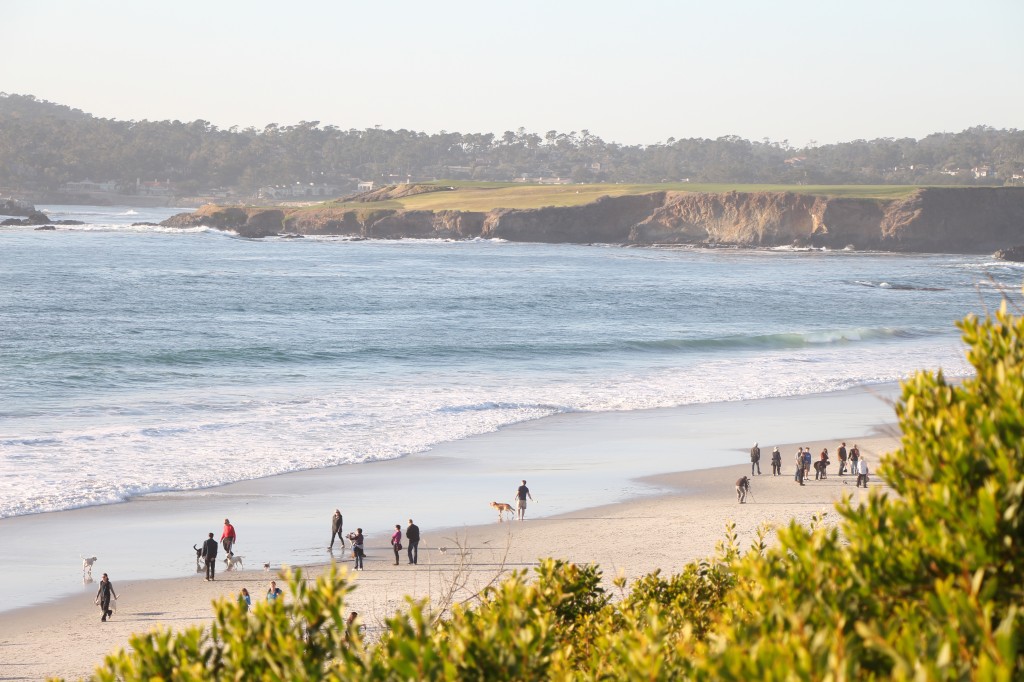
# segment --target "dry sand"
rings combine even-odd
[[[783,445],[783,476],[771,477],[770,446],[762,449],[762,476],[754,476],[749,504],[738,505],[734,490],[735,479],[749,472],[749,464],[657,476],[652,483],[677,489],[673,493],[535,519],[529,517],[538,505],[528,509],[526,521],[441,529],[424,528],[418,566],[402,565],[394,566],[391,548],[380,543],[367,546],[366,570],[351,575],[357,588],[350,598],[349,608],[358,612],[369,633],[380,632],[384,618],[403,605],[404,595],[442,599],[457,574],[469,577],[455,599],[465,600],[500,573],[534,566],[538,557],[557,557],[580,563],[598,563],[609,581],[620,573],[631,580],[657,569],[671,573],[690,561],[712,555],[728,521],[734,521],[742,548],[750,545],[762,524],[809,523],[812,515],[825,513],[827,519],[837,519],[831,506],[844,495],[863,496],[851,476],[838,477],[834,449],[841,439]],[[221,561],[216,582],[205,582],[200,575],[164,580],[119,581],[116,574],[111,576],[120,599],[112,621],[103,623],[90,595],[65,598],[50,604],[0,613],[0,680],[37,680],[52,676],[77,678],[89,675],[107,653],[126,645],[130,634],[160,625],[176,629],[210,622],[212,599],[235,596],[245,586],[256,599],[262,599],[272,575],[258,566],[225,573]],[[830,478],[800,487],[794,482],[792,460],[798,445],[808,445],[815,454],[827,446],[833,454]],[[873,468],[879,455],[899,446],[894,436],[875,436],[845,439],[857,442]],[[346,552],[335,551],[337,562],[352,567]],[[311,576],[323,569],[323,564],[310,566]],[[882,485],[875,477],[871,486]]]

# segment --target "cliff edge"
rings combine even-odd
[[[1024,243],[1024,188],[923,188],[902,199],[839,198],[788,192],[746,192],[704,193],[666,192],[608,197],[581,206],[528,209],[495,209],[488,212],[411,210],[375,208],[372,201],[357,209],[323,206],[310,208],[280,209],[204,206],[195,212],[176,215],[162,224],[171,227],[205,226],[234,231],[245,237],[257,238],[282,234],[327,234],[366,238],[500,238],[505,240],[556,243],[611,243],[627,245],[656,245],[663,244],[768,247],[791,245],[914,252],[987,253]]]

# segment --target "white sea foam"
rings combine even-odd
[[[942,364],[947,376],[965,376],[969,371],[956,344],[933,343],[909,349],[898,346],[866,349],[829,346],[806,352],[772,352],[710,359],[651,372],[505,385],[478,376],[475,384],[462,383],[456,376],[436,377],[428,384],[410,382],[250,401],[230,409],[199,395],[185,398],[169,420],[167,406],[149,404],[135,411],[153,415],[125,419],[114,414],[122,406],[92,405],[88,418],[66,420],[62,427],[44,438],[24,439],[14,434],[0,434],[0,456],[6,475],[0,481],[0,517],[115,502],[146,492],[200,488],[295,470],[388,459],[426,450],[434,445],[496,430],[503,426],[563,412],[635,410],[700,403],[822,393],[859,385],[898,381],[920,366]]]

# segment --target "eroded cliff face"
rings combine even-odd
[[[193,213],[176,215],[163,225],[185,227],[201,225],[233,230],[246,237],[263,237],[281,233],[347,235],[366,238],[433,238],[456,239],[479,237],[550,243],[582,243],[728,245],[755,247],[797,245],[921,252],[985,253],[1024,243],[1024,188],[921,189],[905,199],[893,200],[831,198],[788,192],[720,193],[714,194],[667,192],[600,199],[586,206],[531,209],[497,209],[489,212],[431,211],[398,211],[389,209],[339,210],[328,207],[289,210],[206,206]]]

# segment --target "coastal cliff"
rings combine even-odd
[[[788,245],[918,252],[989,253],[1024,243],[1024,188],[925,188],[899,199],[871,199],[832,197],[791,192],[740,192],[710,193],[665,192],[602,198],[581,206],[480,211],[376,209],[371,201],[356,209],[325,206],[308,208],[278,209],[205,206],[193,213],[178,214],[162,224],[173,227],[205,226],[235,231],[241,236],[257,238],[283,234],[310,235],[344,235],[361,238],[498,238],[514,241],[561,243],[611,243],[627,245],[657,245],[661,244],[766,247]]]

